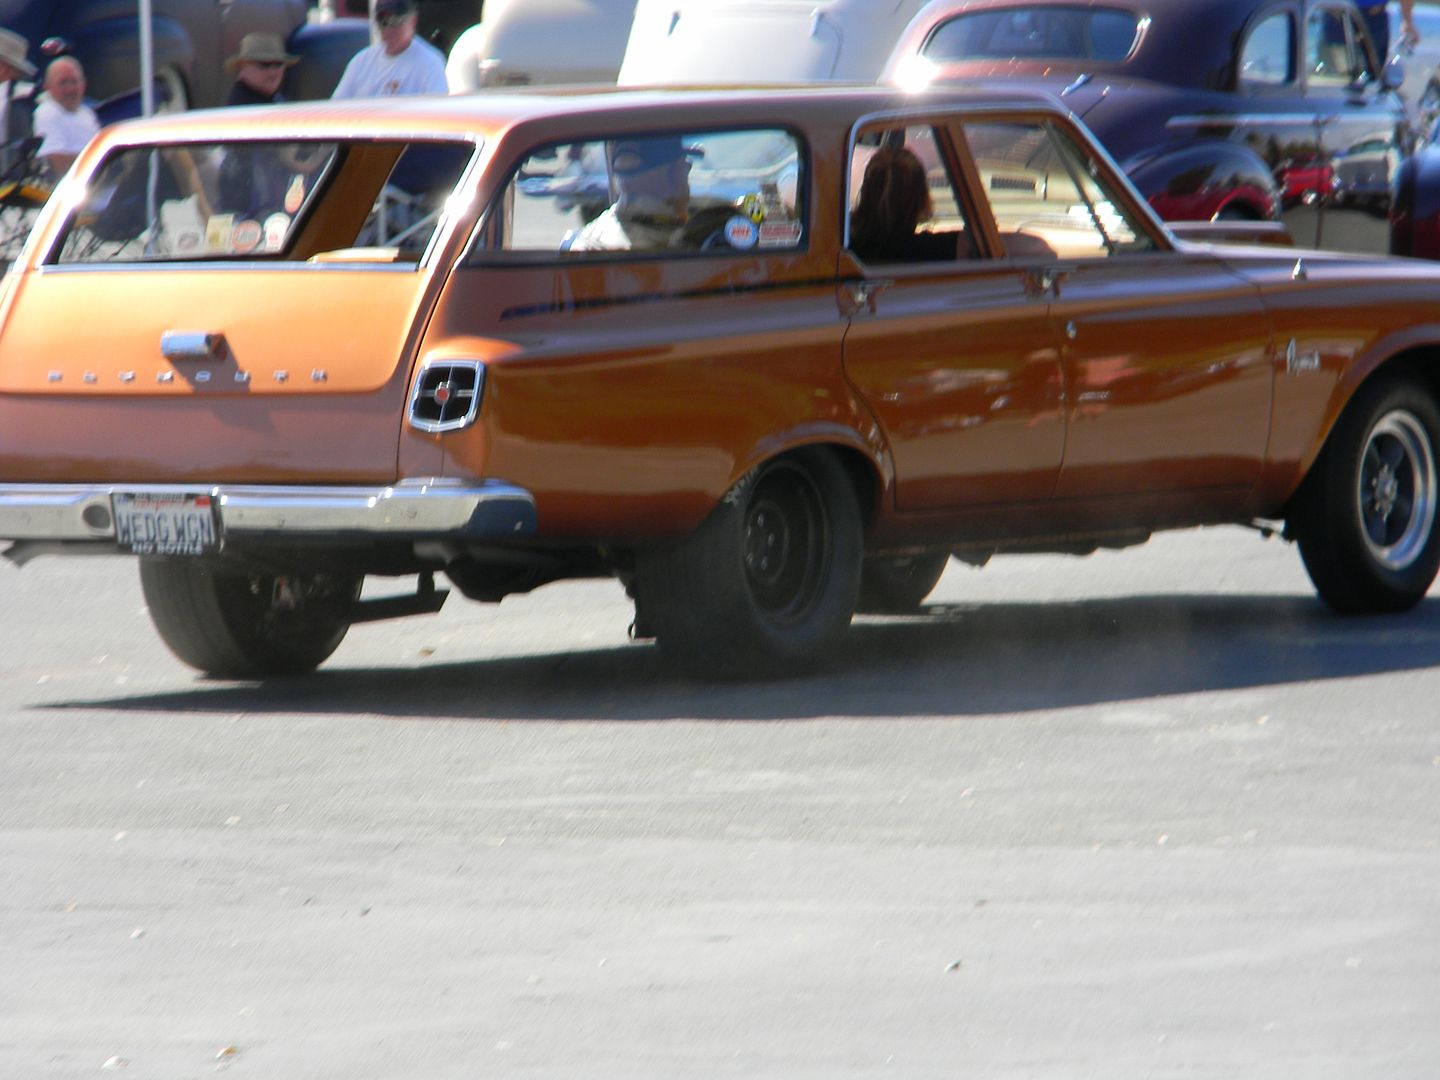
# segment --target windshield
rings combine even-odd
[[[921,54],[932,61],[952,61],[1006,59],[1085,59],[1112,62],[1124,60],[1133,50],[1144,21],[1137,13],[1123,9],[1051,4],[1040,4],[963,14],[938,26],[926,43]]]

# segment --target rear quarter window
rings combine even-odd
[[[344,252],[364,261],[416,261],[428,245],[444,207],[475,152],[471,143],[347,142],[295,140],[131,147],[115,151],[97,168],[75,210],[69,215],[53,261],[61,265],[308,259]]]

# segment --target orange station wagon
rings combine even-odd
[[[831,88],[500,93],[200,112],[122,125],[100,135],[54,197],[0,294],[0,534],[17,564],[43,554],[112,552],[136,557],[154,625],[177,657],[206,673],[244,678],[296,674],[320,665],[354,622],[438,610],[450,585],[483,602],[566,578],[617,576],[636,602],[635,628],[699,677],[797,671],[820,663],[857,611],[903,611],[921,604],[952,555],[977,564],[1001,552],[1086,552],[1141,543],[1155,531],[1218,523],[1256,524],[1293,538],[1322,598],[1342,612],[1406,609],[1426,594],[1440,561],[1436,524],[1440,372],[1440,266],[1384,259],[1176,238],[1061,105],[1027,92]],[[391,598],[360,598],[366,575],[415,579]]]

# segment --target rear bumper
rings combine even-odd
[[[0,541],[113,544],[117,536],[111,497],[117,494],[149,495],[184,494],[211,496],[219,540],[258,542],[296,540],[353,543],[420,540],[493,541],[523,538],[536,532],[534,498],[522,488],[498,482],[474,482],[437,478],[405,481],[382,487],[317,486],[270,486],[114,484],[102,485],[0,484]]]

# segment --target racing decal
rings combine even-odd
[[[772,247],[783,246],[792,247],[799,245],[801,234],[801,227],[799,222],[783,221],[761,223],[758,230],[758,245],[766,247]]]
[[[305,191],[304,177],[296,175],[292,180],[284,196],[284,208],[287,213],[292,215],[297,213],[304,201]]]
[[[264,247],[270,251],[277,251],[283,246],[290,224],[290,216],[283,213],[276,212],[266,218],[263,226],[264,230]]]
[[[214,253],[230,251],[231,237],[234,225],[235,214],[212,215],[207,221],[205,235],[205,251]]]
[[[231,245],[234,251],[244,254],[252,252],[259,246],[263,237],[263,231],[259,222],[252,219],[246,219],[235,224],[231,231]]]
[[[741,249],[747,249],[755,246],[758,239],[758,229],[756,225],[749,217],[737,215],[726,221],[724,232],[726,240],[732,248]]]

